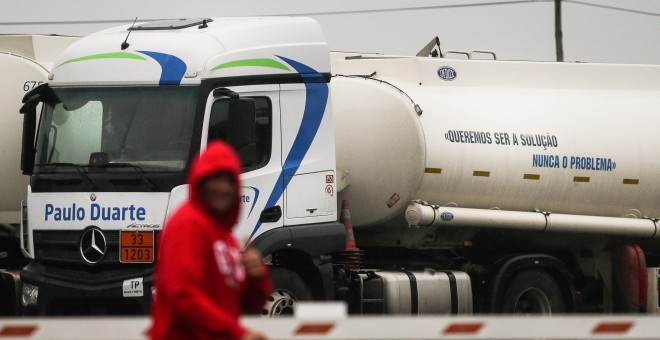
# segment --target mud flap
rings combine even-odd
[[[614,262],[612,279],[613,287],[613,311],[619,313],[642,313],[645,311],[647,302],[647,289],[648,281],[645,254],[639,245],[633,244],[627,244],[618,247],[614,253]]]

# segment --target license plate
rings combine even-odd
[[[120,230],[120,262],[125,263],[150,263],[154,262],[154,231],[136,231]]]

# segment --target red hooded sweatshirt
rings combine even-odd
[[[224,142],[212,142],[192,164],[188,180],[190,187],[190,198],[165,224],[160,243],[160,252],[156,268],[157,294],[153,308],[153,327],[151,331],[152,339],[239,339],[247,330],[239,324],[239,317],[242,311],[253,313],[259,312],[271,290],[267,269],[262,277],[254,279],[246,278],[245,270],[241,262],[241,250],[231,232],[239,213],[238,196],[234,208],[227,216],[219,217],[211,214],[199,191],[199,184],[205,178],[218,172],[225,171],[234,175],[237,183],[239,183],[240,163],[233,149]]]

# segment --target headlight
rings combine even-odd
[[[38,293],[39,287],[30,284],[24,283],[23,282],[22,297],[22,303],[24,307],[26,307],[30,305],[34,305],[37,303],[38,297]]]

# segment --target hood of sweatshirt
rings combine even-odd
[[[200,153],[192,163],[188,177],[188,181],[190,189],[190,201],[192,205],[203,210],[212,216],[214,215],[206,202],[201,195],[200,185],[204,179],[217,173],[222,172],[227,172],[233,176],[237,187],[235,203],[229,213],[224,216],[214,216],[214,218],[219,219],[223,226],[229,230],[233,228],[238,218],[240,206],[239,202],[240,188],[240,181],[239,176],[241,168],[241,163],[234,149],[229,145],[220,141],[215,141],[208,144],[207,148]]]

